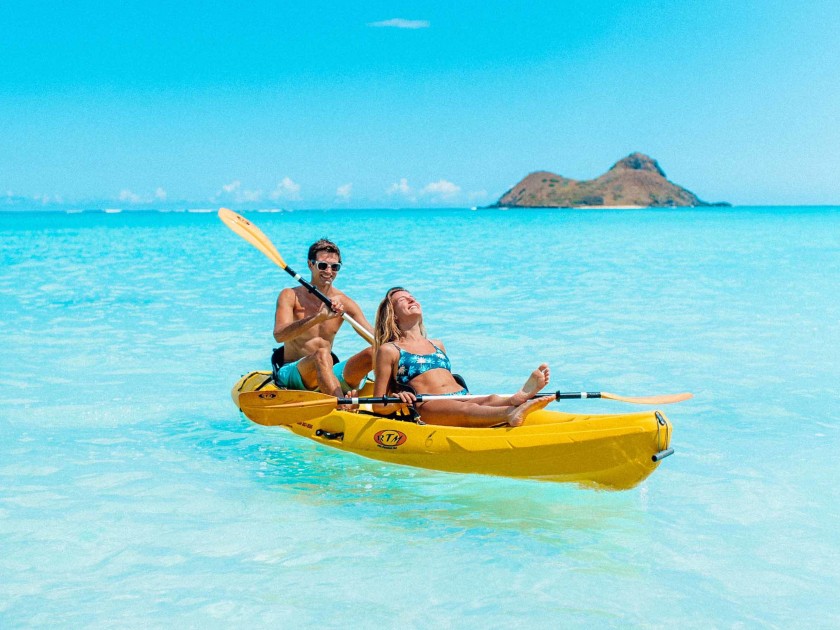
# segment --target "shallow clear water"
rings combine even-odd
[[[210,214],[0,213],[0,625],[249,625],[393,627],[717,626],[836,627],[840,622],[837,520],[840,353],[840,208],[738,208],[670,211],[341,211],[250,214],[293,268],[303,270],[305,247],[323,234],[341,244],[345,261],[339,283],[370,315],[388,286],[405,284],[423,304],[429,333],[445,340],[454,365],[475,392],[513,391],[540,360],[552,363],[552,388],[641,395],[693,390],[695,399],[668,407],[676,450],[647,481],[629,492],[603,492],[556,484],[448,474],[385,465],[316,446],[279,429],[255,426],[238,415],[228,396],[231,385],[245,371],[268,368],[274,299],[290,278]],[[565,409],[610,412],[629,408],[613,401],[565,401]],[[344,357],[363,342],[349,331],[340,333],[336,351]]]

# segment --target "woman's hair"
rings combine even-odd
[[[397,340],[401,337],[401,333],[397,324],[392,302],[391,297],[396,293],[400,291],[406,291],[405,288],[397,286],[388,290],[384,298],[380,303],[377,309],[374,327],[374,351],[386,343]],[[425,337],[425,328],[421,322],[421,332]]]

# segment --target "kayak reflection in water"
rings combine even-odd
[[[400,398],[404,404],[382,404],[374,406],[377,412],[390,413],[416,404],[425,423],[454,426],[487,427],[505,424],[516,427],[523,423],[527,414],[551,403],[552,397],[534,398],[535,394],[549,383],[549,366],[544,363],[531,373],[519,392],[511,396],[492,395],[466,400],[432,400],[416,403],[415,394],[456,396],[469,393],[458,383],[451,372],[451,365],[442,341],[427,339],[420,303],[403,287],[394,287],[388,291],[377,310],[374,328],[375,373],[374,396],[392,395]],[[415,392],[401,390],[407,385]]]

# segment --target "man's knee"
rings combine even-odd
[[[331,351],[326,348],[318,348],[313,354],[314,359],[316,363],[320,368],[327,369],[331,369],[333,364]]]
[[[372,366],[374,353],[372,347],[368,347],[358,353],[357,357],[366,364]]]

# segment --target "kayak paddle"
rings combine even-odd
[[[254,246],[280,267],[288,273],[311,293],[331,308],[332,303],[330,299],[286,264],[274,245],[262,231],[252,223],[240,215],[226,208],[220,208],[218,214],[221,220],[233,231]],[[364,328],[349,315],[343,312],[342,317],[346,321],[362,336],[372,345],[374,340],[372,334]]]
[[[262,424],[283,425],[310,420],[326,415],[341,405],[401,403],[399,398],[390,396],[380,397],[352,397],[338,398],[318,392],[295,390],[264,390],[244,392],[239,395],[238,406],[243,411],[247,408],[249,417]],[[641,397],[629,397],[603,392],[538,392],[534,397],[553,397],[557,400],[603,398],[629,403],[653,405],[677,403],[691,398],[694,394],[686,393]],[[464,394],[451,396],[441,395],[420,395],[416,398],[418,402],[443,399],[452,400],[467,400],[485,397],[485,395]],[[278,412],[282,412],[282,417],[278,417]]]

